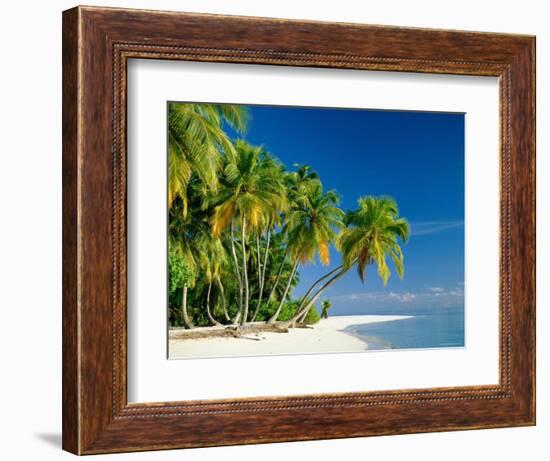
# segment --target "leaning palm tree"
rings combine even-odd
[[[296,314],[286,324],[292,325],[306,314],[324,291],[347,272],[352,267],[356,265],[360,279],[364,282],[366,267],[372,264],[376,264],[379,275],[385,286],[390,276],[390,271],[387,260],[388,256],[392,260],[399,277],[402,278],[404,273],[404,266],[403,255],[400,244],[408,240],[410,232],[409,225],[405,218],[399,218],[399,212],[396,202],[390,197],[375,197],[370,196],[358,198],[358,210],[348,212],[344,220],[346,228],[342,230],[338,238],[338,246],[343,256],[343,264],[314,283],[313,286],[318,285],[321,281],[326,280],[310,298],[311,290],[305,295],[306,300]]]
[[[286,300],[294,276],[300,263],[304,264],[314,260],[317,254],[322,265],[327,265],[331,262],[329,249],[336,236],[335,229],[342,227],[342,220],[344,213],[338,208],[339,198],[335,191],[324,192],[320,181],[316,180],[314,184],[309,187],[299,199],[295,200],[293,207],[287,212],[288,244],[293,262],[293,268],[278,306],[268,322],[272,323],[276,322]]]
[[[270,155],[261,147],[249,145],[245,140],[238,140],[235,145],[235,155],[225,157],[226,161],[221,180],[222,184],[216,199],[216,203],[211,220],[213,237],[219,237],[227,227],[231,225],[231,251],[240,289],[243,294],[239,307],[239,323],[243,324],[248,321],[249,301],[248,259],[247,250],[249,235],[259,233],[269,217],[274,220],[274,215],[280,210],[284,210],[286,206],[286,193],[283,181],[274,172],[275,162],[265,161]],[[236,240],[234,232],[235,224],[240,227],[240,243],[241,265],[237,264]]]
[[[410,233],[410,228],[406,219],[399,217],[399,211],[395,200],[389,197],[382,197],[378,198],[370,196],[358,198],[359,208],[346,216],[345,222],[347,226],[340,237],[339,242],[344,258],[344,268],[350,268],[356,260],[359,278],[364,281],[366,267],[370,264],[376,264],[379,275],[385,286],[390,276],[390,271],[387,261],[388,255],[393,262],[397,273],[402,279],[404,271],[403,255],[399,241],[404,243],[408,240]]]
[[[240,133],[245,132],[247,121],[247,111],[244,106],[215,104],[204,104],[170,103],[168,109],[168,201],[170,206],[175,198],[179,196],[182,200],[184,205],[184,212],[187,212],[187,188],[192,175],[196,175],[204,186],[209,189],[215,190],[218,184],[218,172],[221,161],[221,153],[232,154],[233,150],[232,142],[223,129],[224,122]]]

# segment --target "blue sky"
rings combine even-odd
[[[401,215],[410,221],[412,232],[410,240],[403,248],[405,259],[405,275],[402,281],[394,272],[385,288],[379,279],[374,267],[368,268],[364,284],[353,269],[327,291],[324,296],[333,302],[332,315],[369,313],[408,312],[426,308],[462,307],[464,300],[464,114],[417,112],[262,106],[249,106],[251,118],[250,125],[245,137],[250,143],[262,145],[290,169],[295,163],[308,164],[319,174],[325,189],[336,189],[341,197],[341,209],[355,209],[357,198],[363,195],[390,195],[397,201]],[[293,294],[302,295],[316,279],[340,263],[339,253],[331,249],[331,266],[325,267],[318,262],[300,268],[301,281]]]

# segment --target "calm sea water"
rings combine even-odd
[[[364,339],[368,342],[370,350],[385,349],[459,347],[464,347],[464,326],[465,320],[463,307],[455,308],[429,309],[410,312],[392,312],[393,315],[413,315],[413,318],[363,325],[350,326],[344,330]],[[390,315],[388,311],[371,314]]]

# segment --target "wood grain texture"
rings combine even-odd
[[[80,454],[362,436],[527,425],[535,423],[535,210],[534,37],[526,36],[389,27],[84,7],[64,11],[63,25],[63,449]],[[127,404],[126,391],[126,62],[133,58],[187,60],[320,67],[498,76],[500,80],[501,182],[500,378],[499,385],[441,389],[207,401]]]
[[[74,453],[79,451],[79,413],[78,409],[79,389],[78,372],[79,368],[78,353],[78,266],[77,229],[78,205],[77,201],[78,173],[78,99],[78,10],[71,10],[65,14],[63,19],[62,72],[63,97],[62,135],[62,241],[62,327],[63,331],[62,344],[62,399],[63,403],[62,442],[63,448]]]

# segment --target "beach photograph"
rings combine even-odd
[[[202,103],[170,101],[167,105],[167,133],[168,179],[167,183],[168,287],[167,299],[168,359],[181,359],[336,353],[465,347],[464,258],[464,113]]]

